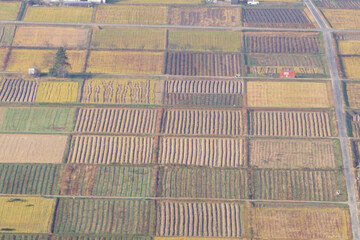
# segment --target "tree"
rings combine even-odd
[[[66,77],[69,75],[68,68],[72,67],[71,66],[67,61],[68,59],[65,48],[61,47],[60,47],[57,52],[55,57],[53,67],[49,69],[49,74],[52,76],[65,78]]]

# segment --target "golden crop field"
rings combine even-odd
[[[91,47],[94,48],[124,49],[138,49],[161,50],[165,49],[165,29],[133,28],[102,28],[104,29],[95,30],[92,35]]]
[[[200,0],[123,0],[121,1],[115,3],[117,4],[201,4],[202,1]]]
[[[329,99],[327,83],[311,82],[277,82],[255,81],[249,81],[247,84],[247,104],[251,107],[283,107],[304,108],[308,107],[319,108],[324,108],[329,107],[332,105]]]
[[[339,40],[337,41],[338,49],[339,54],[348,55],[360,55],[360,41],[352,40]]]
[[[84,23],[91,22],[92,15],[93,11],[93,8],[77,7],[33,7],[29,6],[27,9],[24,17],[24,21],[47,22],[63,22]]]
[[[360,108],[360,84],[356,83],[346,83],[347,101],[348,99],[349,107],[352,108]]]
[[[51,229],[52,220],[56,199],[49,199],[38,197],[0,197],[0,216],[2,216],[0,219],[0,232],[9,232],[4,229],[13,229],[9,231],[11,232],[30,233],[49,233]]]
[[[141,52],[119,51],[91,51],[88,61],[86,71],[94,73],[106,73],[129,74],[162,74],[164,61],[164,53],[158,52]]]
[[[234,240],[234,239],[234,238],[222,238],[210,237],[155,237],[152,239],[157,240]],[[240,240],[243,238],[235,238],[236,240]]]
[[[358,9],[327,9],[323,8],[321,10],[331,26],[336,29],[360,29],[360,10]]]
[[[0,21],[7,20],[16,20],[21,3],[22,2],[0,2]]]
[[[350,57],[344,56],[340,56],[343,68],[346,78],[353,79],[360,79],[360,70],[359,65],[360,57],[356,56],[348,56]]]
[[[167,7],[161,6],[106,6],[100,5],[96,11],[95,22],[100,23],[111,23],[132,24],[167,24]]]
[[[77,101],[78,89],[78,83],[76,82],[40,82],[35,102],[40,102],[62,103],[73,103]]]
[[[86,47],[89,30],[85,29],[69,27],[54,27],[32,26],[17,26],[16,33],[12,45],[17,46],[54,47],[58,47],[77,48]]]
[[[169,30],[168,50],[205,51],[211,51],[234,52],[238,52],[242,50],[242,32],[218,31],[204,31],[198,30],[194,31],[178,30]]]

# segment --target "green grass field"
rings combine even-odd
[[[21,3],[22,2],[1,2],[0,0],[0,21],[9,20],[16,20],[19,10]]]

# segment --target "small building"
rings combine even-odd
[[[280,71],[280,77],[283,78],[295,78],[295,71]]]
[[[248,0],[247,3],[249,5],[258,5],[261,3],[259,1],[253,0]]]
[[[34,75],[35,76],[39,74],[39,70],[35,68],[29,68],[28,73],[30,75]]]

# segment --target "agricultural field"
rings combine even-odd
[[[172,25],[197,26],[216,26],[237,27],[241,27],[241,8],[235,7],[207,7],[202,6],[198,7],[170,7],[169,12],[169,24]]]
[[[7,21],[16,20],[19,10],[21,3],[22,2],[7,2],[3,1],[1,2],[0,3],[0,21],[9,20]]]
[[[91,43],[91,48],[108,49],[134,49],[157,50],[164,50],[166,47],[165,42],[166,34],[165,36],[166,31],[163,29],[134,28],[133,28],[104,28],[100,29],[97,29],[93,31]]]
[[[358,64],[360,60],[360,56],[342,56],[341,55],[340,60],[342,64],[343,76],[344,74],[346,78],[351,79],[360,79],[360,70],[358,66]]]
[[[89,103],[122,104],[155,104],[155,82],[151,80],[135,79],[90,79],[85,81],[83,88],[81,103]]]
[[[12,43],[15,31],[15,26],[10,25],[6,25],[2,26],[0,24],[0,46],[8,46]],[[1,1],[0,4],[1,6]]]
[[[67,159],[67,163],[86,164],[151,164],[155,145],[154,138],[148,137],[118,136],[72,136],[69,156]]]
[[[160,170],[159,179],[160,177],[158,192],[159,196],[166,198],[176,198],[213,199],[243,199],[248,198],[248,176],[246,171],[241,169],[204,168],[200,167],[173,167],[167,166]]]
[[[163,103],[166,105],[176,105],[181,106],[186,105],[213,106],[242,106],[243,82],[239,80],[233,80],[229,81],[223,80],[220,81],[216,80],[165,80],[164,87]]]
[[[58,7],[36,6],[37,7],[28,6],[23,20],[33,22],[60,22],[69,23],[67,22],[76,23],[86,23],[91,22],[93,12],[93,8],[77,7]]]
[[[160,52],[142,52],[120,51],[91,51],[88,61],[86,71],[93,73],[103,73],[126,74],[152,74],[150,75],[162,74],[163,70],[164,60],[164,53]]]
[[[353,83],[347,82],[347,83],[343,85],[345,89],[346,94],[345,98],[347,103],[350,108],[360,108],[360,84],[358,83]]]
[[[32,26],[17,26],[16,33],[13,41],[12,46],[40,47],[54,47],[77,48],[85,48],[87,45],[88,37],[89,33],[89,29],[76,28],[72,27],[54,27]]]
[[[243,207],[241,203],[233,203],[189,202],[178,202],[162,201],[157,203],[157,223],[156,236],[166,236],[173,240],[175,236],[182,236],[187,238],[190,237],[240,237],[244,234],[245,228],[243,219],[244,211]]]
[[[323,8],[340,9],[338,8],[345,9],[359,9],[360,7],[360,5],[358,1],[354,0],[339,0],[341,1],[335,0],[315,0],[314,3],[319,7]]]
[[[9,49],[7,48],[0,48],[0,70],[4,70],[5,64],[5,63]]]
[[[217,52],[242,52],[242,32],[223,31],[187,30],[169,30],[168,35],[168,50],[176,51],[180,51]]]
[[[74,120],[76,109],[74,108],[39,108],[29,107],[25,108],[21,107],[15,107],[13,108],[0,108],[0,131],[5,132],[71,132],[74,126]]]
[[[143,200],[120,200],[98,199],[60,199],[55,216],[54,231],[56,233],[62,233],[101,234],[141,235],[151,235],[154,231],[154,223],[152,219],[155,213],[155,205],[153,201]]]
[[[41,82],[39,83],[38,92],[36,98],[36,102],[41,102],[62,103],[73,103],[77,101],[78,89],[78,83],[76,82],[58,82],[52,81],[54,82],[47,81],[49,82]]]
[[[60,190],[60,178],[61,166],[52,164],[0,164],[0,178],[2,182],[0,186],[0,194],[14,194],[47,195],[55,195],[59,194]]]
[[[161,132],[165,134],[174,135],[219,135],[217,136],[241,135],[245,134],[246,114],[239,110],[206,110],[184,109],[169,109],[164,111],[162,119],[162,127]]]
[[[242,55],[234,53],[196,53],[174,52],[169,52],[167,55],[167,60],[166,65],[165,74],[174,75],[199,76],[216,76],[233,77],[237,74],[241,74],[241,69]]]
[[[340,148],[339,143],[333,140],[325,139],[318,140],[298,139],[277,139],[257,138],[253,138],[250,140],[249,151],[249,167],[280,169],[327,169],[331,168],[333,169],[342,165],[342,159],[340,153]]]
[[[360,113],[354,113],[350,116],[351,118],[351,132],[353,137],[359,138],[360,136]]]
[[[0,233],[0,239],[3,240],[48,240],[48,235],[46,234],[19,234],[3,233],[5,234]],[[59,240],[61,239],[56,238]],[[70,240],[69,238],[68,240]]]
[[[246,144],[244,139],[222,138],[196,138],[174,137],[161,137],[159,143],[159,164],[168,164],[172,165],[174,164],[188,166],[198,166],[221,167],[239,167],[244,166],[246,159]]]
[[[334,205],[326,205],[294,204],[269,204],[259,203],[254,206],[250,212],[251,218],[251,226],[255,238],[264,239],[347,239],[352,239],[349,210],[342,206]]]
[[[110,133],[133,134],[151,134],[155,133],[156,120],[157,114],[157,110],[153,109],[138,109],[116,108],[80,108],[78,112],[77,118],[75,126],[75,132],[89,133]]]
[[[202,3],[201,0],[109,0],[111,1],[109,2],[114,1],[115,4],[172,4],[170,5],[177,4],[200,4]]]
[[[34,102],[37,94],[39,82],[34,80],[31,81],[29,80],[5,78],[1,80],[0,81],[0,102],[22,102],[29,103]]]
[[[62,163],[67,141],[67,136],[63,135],[44,135],[36,134],[38,135],[13,134],[0,134],[0,152],[2,153],[0,156],[0,162],[3,163]]]
[[[283,82],[267,81],[249,81],[247,84],[247,104],[251,107],[278,107],[301,108],[327,108],[333,105],[331,97],[329,94],[330,89],[331,89],[327,82],[294,82],[296,81],[289,82],[281,81]]]
[[[249,121],[249,134],[254,136],[295,137],[330,137],[335,135],[335,126],[333,122],[333,116],[329,112],[323,111],[315,111],[309,112],[301,111],[249,111],[248,115]]]
[[[338,54],[343,55],[360,55],[360,35],[357,33],[336,33],[338,34],[333,34],[333,36],[336,41],[338,52]]]
[[[167,24],[167,14],[168,8],[163,6],[144,6],[146,5],[140,6],[131,5],[123,6],[108,6],[100,5],[97,9],[95,19],[95,23],[107,23],[130,24],[137,24],[152,25]]]
[[[1,233],[7,232],[14,233],[12,232],[29,233],[49,233],[51,230],[52,216],[54,211],[56,200],[38,197],[23,197],[19,198],[9,197],[0,197],[0,215],[3,216],[0,220]]]
[[[356,29],[356,30],[360,29],[360,10],[358,9],[321,9],[322,12],[325,17],[332,28],[339,29]]]

